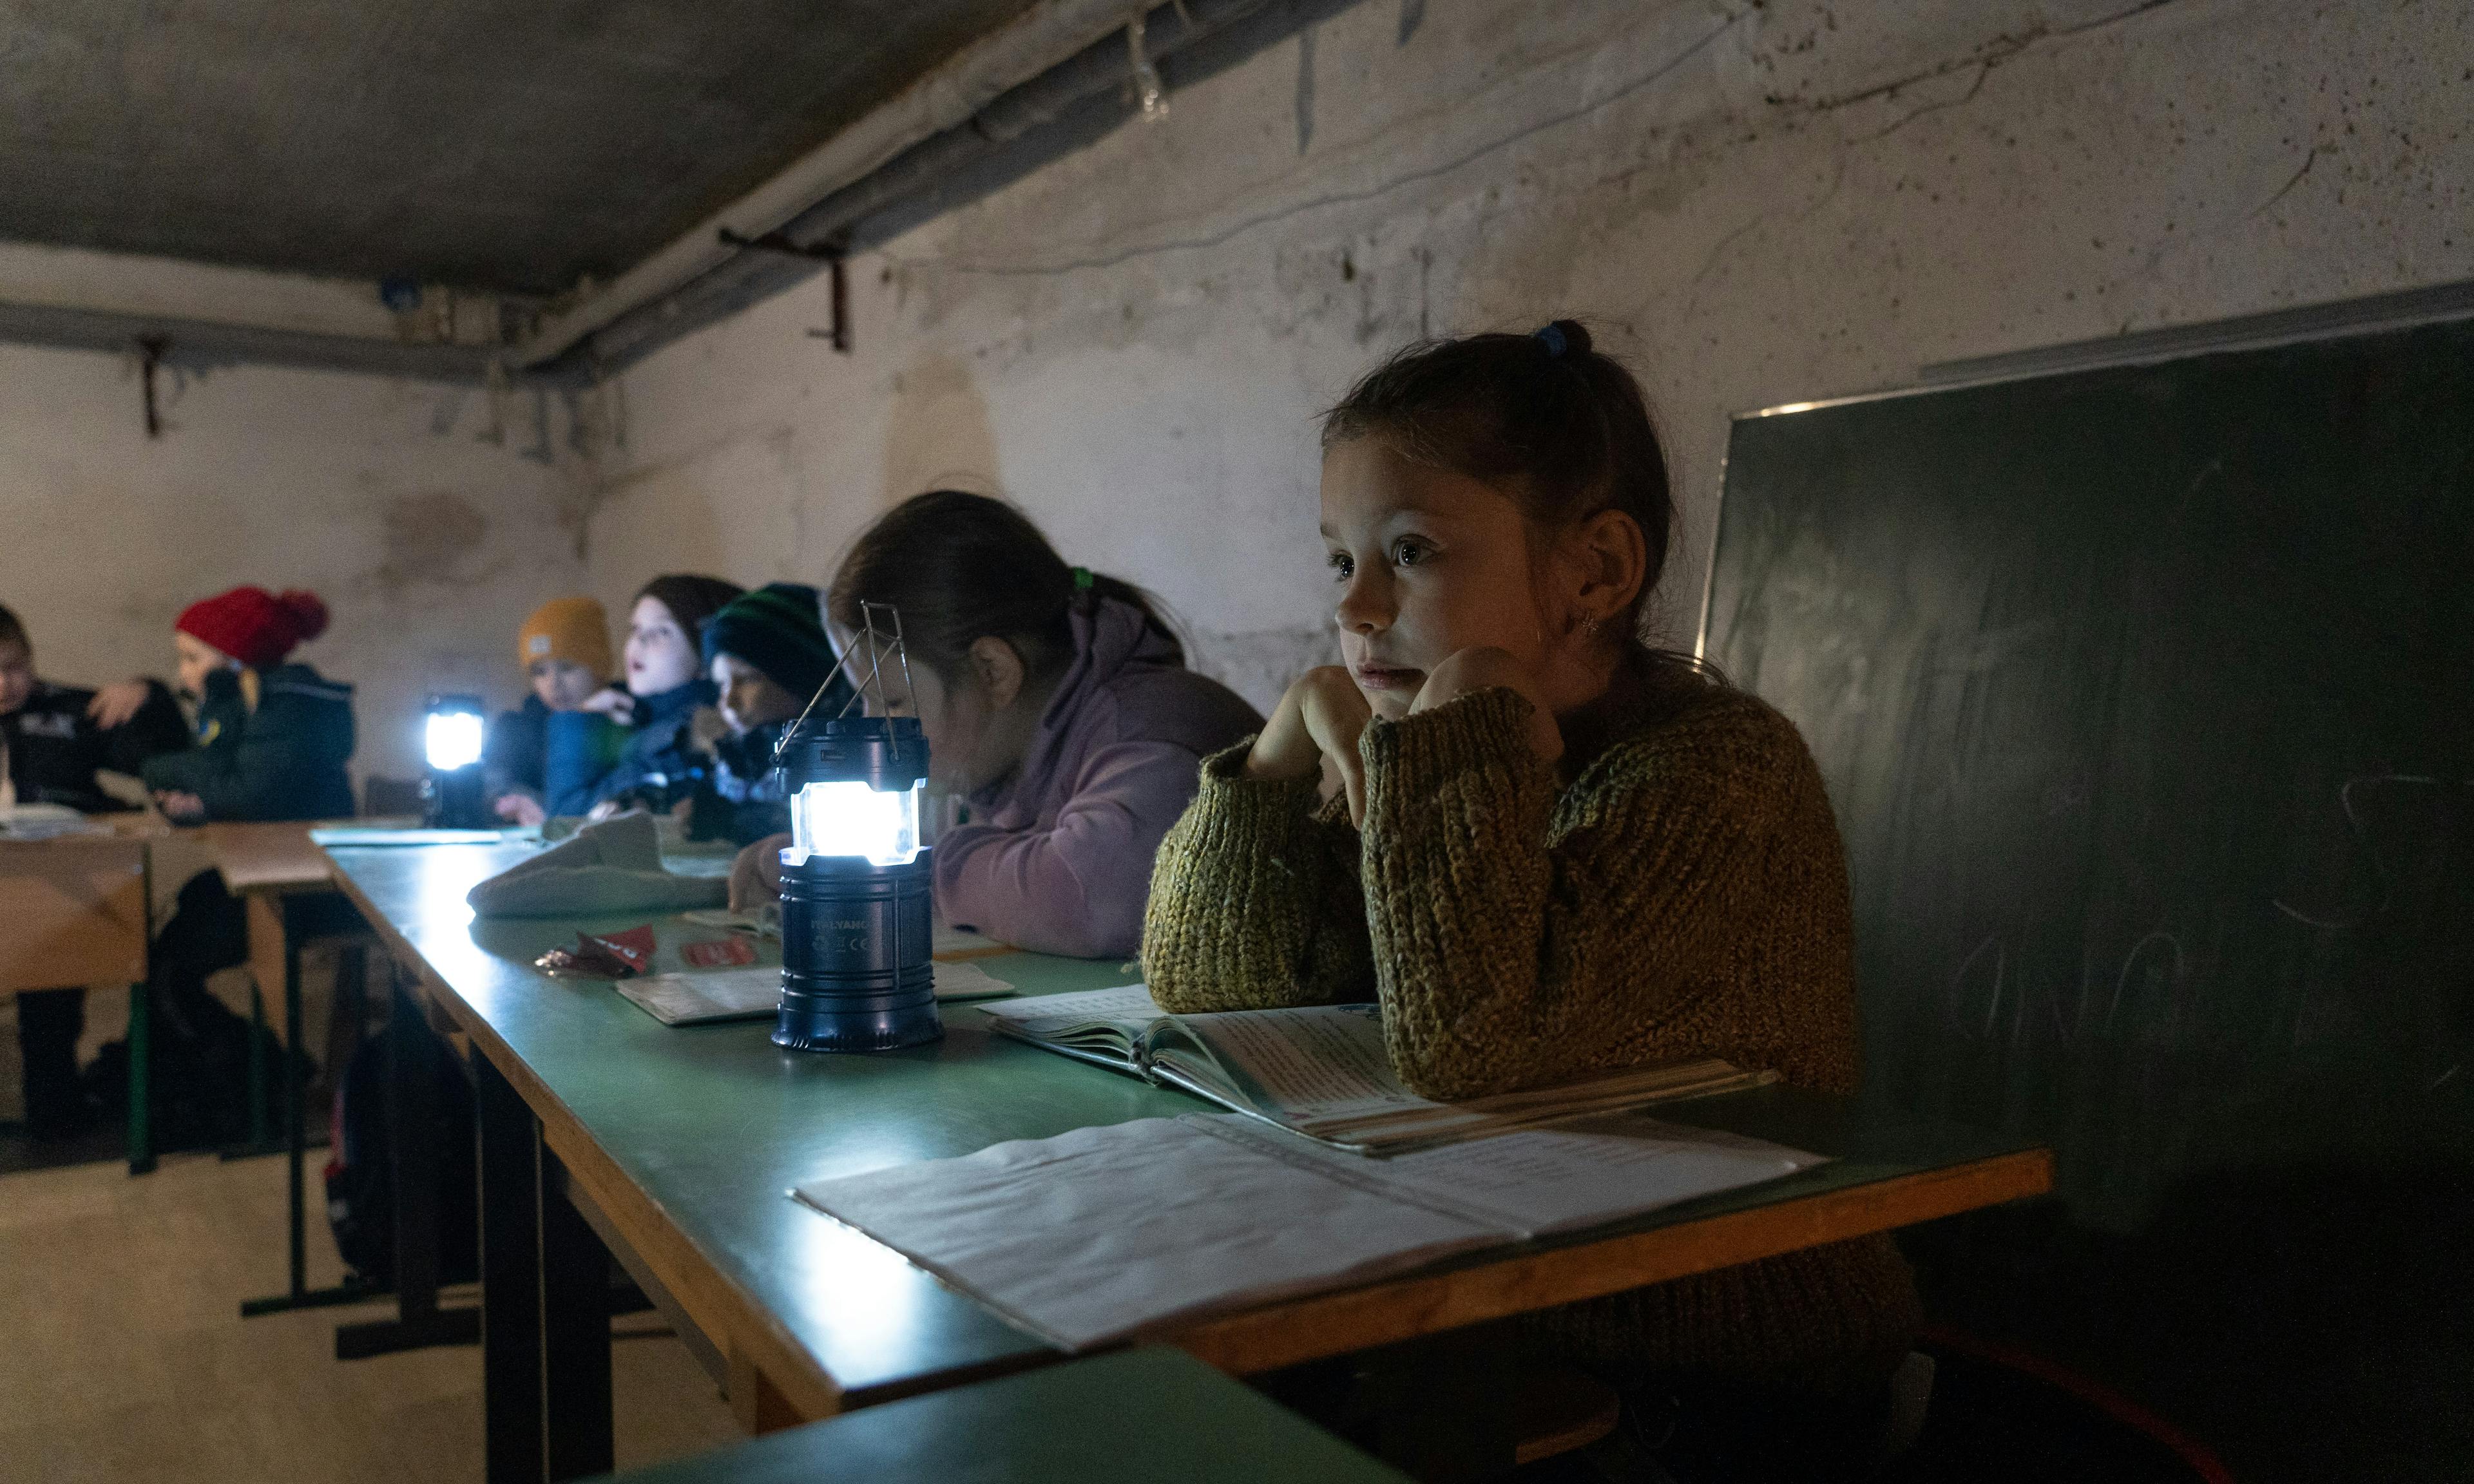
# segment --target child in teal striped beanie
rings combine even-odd
[[[693,837],[711,839],[729,838],[742,845],[788,828],[787,794],[771,757],[783,732],[833,674],[837,658],[822,627],[816,588],[794,583],[773,583],[744,594],[717,611],[705,625],[701,652],[731,734],[715,743],[716,765],[708,786],[698,791],[689,829]],[[816,702],[821,715],[836,714],[849,695],[847,682],[836,677],[831,693]]]

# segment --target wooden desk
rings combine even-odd
[[[0,993],[137,982],[146,977],[150,921],[147,895],[148,846],[145,838],[116,835],[65,837],[38,842],[0,841]]]
[[[248,1152],[273,1152],[262,1125],[262,1069],[256,1055],[255,1030],[271,1027],[285,1049],[288,1069],[302,1041],[301,969],[298,937],[289,919],[292,899],[333,891],[331,865],[309,838],[307,822],[210,823],[196,829],[228,891],[244,901],[248,945],[246,966],[253,981],[251,1086],[252,1134]],[[298,1143],[303,1116],[298,1083],[288,1075],[284,1113]],[[268,1017],[263,1000],[271,993],[281,996],[277,1015]]]
[[[280,993],[284,998],[278,1014],[268,1017],[287,1048],[295,1045],[298,1036],[296,996],[299,967],[285,927],[283,902],[288,897],[334,890],[331,864],[309,837],[310,824],[303,822],[212,824],[198,827],[228,891],[244,900],[248,918],[250,973],[262,993]]]
[[[199,826],[199,833],[210,843],[214,862],[233,895],[280,895],[287,892],[331,889],[332,864],[308,835],[317,825],[307,822],[268,822],[264,823],[220,823]]]
[[[599,981],[549,980],[529,966],[541,951],[632,921],[474,920],[462,899],[472,884],[522,857],[522,848],[445,846],[415,850],[330,849],[341,884],[473,1044],[482,1132],[485,1304],[525,1297],[521,1272],[492,1290],[492,1222],[538,1210],[541,1227],[500,1233],[499,1248],[526,1247],[541,1267],[590,1265],[591,1251],[552,1230],[570,1204],[723,1372],[741,1422],[757,1431],[1052,1362],[1058,1355],[881,1246],[786,1199],[794,1183],[1205,1106],[1197,1100],[992,1036],[977,1010],[947,1006],[942,1042],[866,1058],[788,1053],[770,1044],[763,1022],[666,1028]],[[2042,1192],[2050,1182],[2045,1152],[1970,1131],[1864,1118],[1849,1101],[1771,1089],[1675,1109],[1670,1115],[1792,1142],[1836,1159],[1798,1177],[1687,1204],[1610,1231],[1531,1245],[1363,1289],[1301,1299],[1195,1325],[1166,1338],[1228,1370],[1249,1372],[1515,1314]],[[1018,954],[981,962],[1030,993],[1124,982],[1119,967]],[[589,1314],[573,1332],[540,1334],[508,1374],[552,1378],[542,1406],[557,1414],[560,1367],[594,1365]],[[607,1318],[599,1320],[599,1409],[574,1430],[597,1428],[607,1468]],[[503,1194],[526,1168],[565,1201]],[[656,923],[667,954],[685,938],[715,936],[672,919]],[[503,1143],[511,1118],[538,1147]],[[514,1328],[484,1321],[489,1345]],[[590,1383],[569,1401],[589,1408]]]
[[[152,929],[152,849],[165,827],[157,816],[133,814],[102,818],[113,834],[72,836],[36,842],[0,841],[0,993],[104,985],[141,986],[147,978]],[[151,1021],[143,990],[134,988],[129,1027],[128,1166],[133,1176],[154,1170],[149,1076]]]
[[[1152,1349],[1120,1352],[903,1400],[618,1476],[618,1484],[798,1484],[829,1478],[843,1484],[945,1484],[963,1479],[1003,1479],[1014,1484],[1128,1484],[1171,1478],[1184,1484],[1405,1484],[1406,1477],[1176,1350]]]

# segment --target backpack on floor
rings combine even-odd
[[[367,1281],[392,1285],[396,1275],[394,1134],[388,1120],[386,1038],[377,1036],[362,1043],[334,1088],[329,1161],[323,1172],[328,1219],[339,1251],[348,1266]],[[439,1282],[473,1282],[478,1276],[475,1133],[472,1090],[450,1056],[432,1057],[437,1079],[432,1097],[434,1123],[430,1136],[438,1152]]]
[[[249,1071],[253,1030],[249,1022],[205,992],[184,994],[139,985],[135,993],[152,993],[149,1042],[151,1138],[158,1152],[239,1146],[251,1136]],[[86,1096],[102,1108],[116,1110],[128,1105],[130,1067],[125,1041],[106,1042],[82,1076]],[[284,1047],[270,1029],[255,1029],[261,1062],[264,1126],[280,1133]],[[303,1086],[316,1074],[316,1065],[304,1053],[293,1052]]]

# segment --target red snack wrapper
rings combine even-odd
[[[579,933],[575,948],[553,949],[535,960],[536,967],[552,976],[618,979],[641,973],[650,963],[656,944],[650,924],[598,937]]]
[[[681,945],[681,959],[691,968],[714,969],[753,964],[758,956],[755,945],[742,937],[720,940],[691,943]]]
[[[649,923],[618,932],[601,936],[579,935],[579,945],[604,948],[617,957],[632,972],[642,972],[648,967],[656,948],[655,935]]]

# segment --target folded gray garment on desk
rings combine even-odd
[[[559,916],[647,912],[665,913],[722,905],[728,898],[726,877],[679,875],[664,869],[655,821],[649,814],[636,813],[583,827],[570,839],[473,887],[466,900],[481,916]]]

